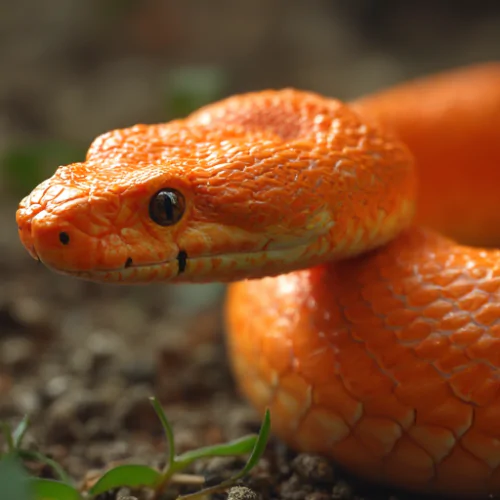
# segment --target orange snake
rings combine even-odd
[[[243,391],[259,410],[270,406],[274,431],[294,448],[324,454],[361,476],[410,489],[472,496],[500,490],[500,251],[489,248],[500,241],[500,64],[489,63],[411,82],[348,104],[298,90],[266,91],[232,97],[204,108],[185,119],[158,125],[140,125],[102,135],[92,143],[85,162],[64,166],[21,201],[17,216],[20,238],[32,256],[56,271],[99,282],[142,283],[158,280],[197,282],[247,280],[230,285],[227,307],[228,339],[234,372]],[[463,247],[447,237],[473,245]]]

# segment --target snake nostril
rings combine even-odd
[[[69,244],[70,240],[69,234],[66,232],[60,232],[59,235],[59,239],[62,244],[65,245]]]
[[[130,257],[128,257],[125,263],[125,268],[131,267],[133,264],[133,259]]]

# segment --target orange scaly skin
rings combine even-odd
[[[452,235],[488,243],[497,242],[500,236],[489,224],[500,222],[497,188],[500,177],[500,64],[490,64],[416,82],[347,105],[309,93],[290,90],[262,92],[233,97],[200,110],[188,118],[163,125],[138,126],[105,134],[92,144],[86,162],[62,167],[21,202],[17,215],[20,237],[31,254],[57,271],[96,281],[127,283],[160,280],[202,282],[268,277],[231,284],[227,306],[228,339],[235,376],[244,392],[259,410],[270,406],[274,431],[295,448],[323,453],[362,476],[411,489],[475,497],[500,490],[500,251],[461,246],[431,230],[409,224],[417,197],[417,219]],[[149,218],[149,200],[161,188],[175,188],[185,196],[186,208],[180,222],[164,228]],[[406,146],[415,154],[423,183],[417,191],[412,158]],[[370,121],[375,117],[403,138],[405,145]],[[450,216],[452,203],[459,203],[457,220]],[[185,270],[179,263],[180,251],[187,254]],[[469,225],[481,221],[478,233]]]
[[[500,165],[500,63],[491,63],[440,75],[401,85],[384,92],[365,97],[356,102],[357,109],[389,125],[410,149],[417,159],[420,191],[417,201],[418,209],[416,223],[427,225],[460,241],[476,245],[500,246],[500,212],[499,207]]]

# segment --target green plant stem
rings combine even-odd
[[[161,405],[156,397],[149,397],[150,401],[164,429],[168,444],[169,450],[167,462],[161,474],[161,479],[157,485],[156,484],[153,500],[157,500],[171,479],[174,474],[181,469],[177,466],[175,458],[176,456],[174,436],[172,427]]]
[[[175,443],[174,439],[173,430],[165,414],[161,405],[158,400],[154,397],[149,397],[150,401],[157,415],[160,420],[166,435],[167,440],[169,447],[169,451],[167,463],[164,470],[168,470],[174,466],[176,452],[175,451]]]
[[[28,450],[17,450],[16,452],[20,458],[27,460],[31,460],[45,464],[51,468],[54,472],[58,479],[62,482],[68,485],[72,485],[72,481],[68,474],[64,470],[56,461],[36,451]]]
[[[7,448],[7,453],[11,453],[15,450],[14,439],[13,441],[12,431],[10,425],[4,422],[0,422],[0,428],[5,440]]]
[[[22,445],[23,440],[30,424],[29,416],[25,415],[21,421],[12,434],[13,443],[16,449],[19,449]]]

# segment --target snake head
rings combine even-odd
[[[21,201],[17,213],[17,221],[21,241],[32,256],[54,270],[94,281],[136,283],[155,281],[224,281],[279,272],[286,260],[294,262],[320,242],[320,237],[327,235],[332,223],[325,208],[319,203],[311,210],[296,210],[289,219],[296,221],[292,227],[286,225],[281,212],[286,204],[294,203],[281,192],[275,205],[268,206],[253,193],[257,189],[248,171],[241,174],[250,178],[245,181],[232,173],[226,180],[226,166],[214,167],[211,177],[206,177],[207,167],[198,162],[186,168],[186,161],[173,162],[171,156],[169,165],[153,166],[149,164],[142,169],[136,165],[88,161],[60,167],[52,177],[42,183]]]
[[[234,97],[204,108],[185,119],[159,125],[140,125],[104,134],[94,141],[84,162],[61,167],[21,202],[17,215],[20,237],[30,254],[57,271],[96,281],[138,283],[158,280],[203,282],[225,281],[274,275],[355,254],[383,243],[407,224],[412,212],[413,181],[411,159],[403,146],[383,136],[340,102],[293,90],[263,92]]]

